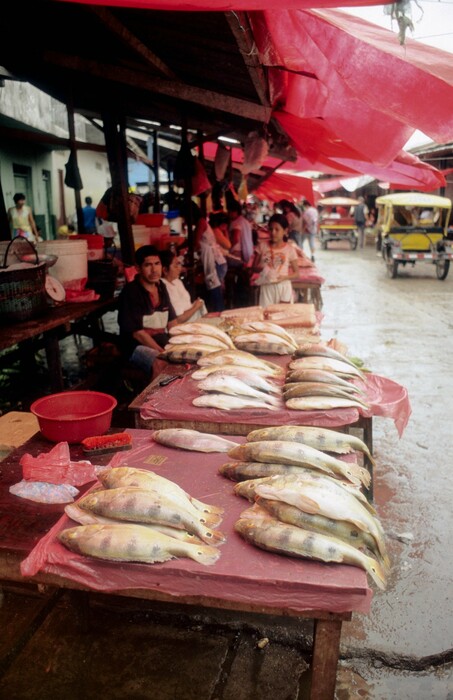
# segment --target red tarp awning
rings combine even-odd
[[[111,6],[137,8],[155,10],[180,11],[257,11],[275,8],[275,0],[59,0],[69,2],[77,2],[81,4]],[[338,7],[338,0],[282,0],[279,4],[280,9],[300,9],[316,7]],[[378,0],[348,0],[348,6],[369,6],[386,4]]]
[[[276,172],[261,184],[254,193],[259,197],[265,199],[276,202],[282,199],[291,199],[295,201],[299,201],[306,199],[312,203],[314,202],[312,182],[310,179],[294,175],[286,174],[281,174]]]

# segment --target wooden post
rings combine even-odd
[[[197,136],[198,144],[199,160],[204,167],[205,163],[204,153],[203,138],[203,134],[201,130],[198,130]],[[207,194],[208,193],[204,192],[198,196],[200,196],[200,205],[202,216],[206,219],[207,213]]]
[[[160,180],[159,176],[160,160],[159,154],[158,133],[157,129],[153,133],[153,154],[154,178],[154,205],[153,209],[154,213],[160,213],[161,209],[160,204]]]
[[[114,208],[117,213],[117,220],[121,246],[122,260],[125,265],[134,265],[135,254],[128,200],[127,162],[124,130],[119,127],[118,119],[109,112],[102,114],[107,153],[112,182],[112,195]]]
[[[312,674],[310,700],[334,700],[336,680],[336,676],[339,654],[339,649],[342,624],[342,620],[334,619],[327,620],[323,619],[315,619],[314,626],[313,651],[311,668]]]
[[[184,192],[184,199],[185,219],[187,227],[188,243],[188,252],[187,256],[188,268],[187,282],[188,282],[189,291],[193,293],[194,287],[194,255],[195,231],[193,227],[192,206],[192,179],[190,174],[185,173]],[[182,139],[182,143],[187,140],[187,121],[185,117],[183,120]]]
[[[4,200],[2,185],[0,180],[0,240],[11,240],[11,234],[8,217],[7,210]],[[3,265],[3,260],[0,260],[0,265]]]
[[[77,152],[75,131],[74,110],[72,95],[70,94],[67,100],[67,111],[68,125],[70,149],[71,155],[75,163],[77,164]],[[77,231],[80,233],[85,233],[85,227],[82,209],[81,195],[79,189],[74,189],[77,223]]]

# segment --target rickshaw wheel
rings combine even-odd
[[[448,274],[450,265],[450,261],[449,260],[441,259],[436,262],[436,274],[438,279],[441,280],[445,280]]]
[[[397,278],[398,266],[398,261],[394,260],[391,256],[389,248],[385,247],[383,250],[383,255],[386,266],[387,276],[392,279]]]

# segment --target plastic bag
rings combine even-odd
[[[12,494],[22,498],[36,502],[50,504],[68,503],[73,502],[75,497],[79,494],[79,490],[69,484],[60,484],[58,485],[45,482],[29,481],[23,480],[9,487],[9,492]]]
[[[67,442],[60,442],[47,453],[41,453],[36,458],[26,452],[19,461],[23,471],[23,479],[27,481],[34,481],[45,482],[49,484],[70,484],[74,486],[80,486],[96,479],[95,467],[88,461],[84,461],[72,462],[70,458],[69,446]]]

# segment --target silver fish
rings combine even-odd
[[[303,382],[315,382],[341,386],[346,389],[353,388],[357,392],[362,392],[362,390],[354,384],[351,383],[351,379],[345,379],[333,372],[328,372],[324,370],[292,369],[287,373],[286,382],[290,383]]]
[[[256,357],[251,353],[238,350],[220,350],[207,357],[200,358],[198,364],[202,367],[214,364],[234,364],[249,367],[267,368],[272,371],[275,376],[282,376],[284,372],[283,368],[274,363],[269,362]]]
[[[242,461],[255,461],[290,464],[302,467],[313,467],[334,476],[338,475],[356,485],[362,483],[368,488],[371,476],[367,470],[355,464],[345,462],[307,445],[290,441],[267,441],[249,442],[231,449],[228,453],[229,456]]]
[[[365,379],[364,374],[354,366],[340,360],[326,357],[315,356],[313,357],[304,357],[293,360],[289,365],[290,370],[300,370],[304,369],[315,370],[322,370],[339,374],[340,376],[347,377],[351,376]]]
[[[367,408],[367,405],[352,398],[347,398],[331,396],[310,396],[308,397],[303,397],[288,399],[286,403],[287,408],[295,410],[329,410],[339,408]]]
[[[178,324],[172,327],[169,331],[170,336],[191,334],[209,336],[216,338],[224,342],[230,348],[234,349],[234,344],[228,334],[219,328],[211,324],[205,323],[200,323],[193,322],[191,323]]]
[[[248,352],[269,355],[290,355],[293,351],[293,347],[286,345],[282,342],[270,342],[256,341],[252,339],[239,341],[238,339],[235,339],[236,346],[240,349]]]
[[[205,380],[200,380],[198,385],[201,390],[211,392],[225,393],[234,396],[247,396],[256,398],[275,406],[282,406],[282,402],[276,397],[267,393],[258,390],[242,381],[236,377],[228,375],[221,375],[211,374]]]
[[[294,337],[290,333],[280,326],[274,323],[267,321],[251,321],[241,325],[241,330],[248,331],[252,331],[268,333],[281,337],[291,344],[297,347],[297,343]]]
[[[266,366],[254,367],[246,367],[242,365],[232,364],[213,364],[197,368],[191,376],[196,380],[203,379],[215,372],[222,371],[225,373],[242,378],[242,376],[238,373],[246,373],[253,377],[259,376],[266,378],[266,377],[271,378],[275,377],[275,372]]]
[[[81,526],[64,530],[58,535],[59,540],[70,550],[79,554],[112,561],[118,561],[148,563],[163,562],[176,557],[188,557],[204,565],[214,565],[221,553],[214,547],[202,544],[190,544],[165,535],[159,532],[140,525],[120,523],[122,524],[96,524]]]
[[[334,562],[357,566],[365,570],[369,574],[380,589],[384,590],[386,586],[386,576],[378,562],[353,547],[338,539],[321,534],[307,531],[295,526],[280,522],[258,507],[254,506],[243,513],[235,525],[235,530],[241,534],[246,540],[259,547],[272,552],[327,562]]]
[[[296,343],[292,340],[288,340],[280,335],[268,332],[252,332],[254,331],[243,334],[238,334],[234,339],[235,344],[237,345],[241,343],[253,342],[265,345],[274,344],[287,346],[289,350],[294,351],[297,347]]]
[[[311,344],[307,343],[305,344],[299,345],[295,352],[295,357],[302,357],[317,356],[326,357],[339,360],[355,367],[357,366],[351,360],[341,353],[328,346],[317,344]]]
[[[299,442],[310,446],[322,451],[344,454],[350,453],[354,451],[360,451],[367,455],[374,465],[374,461],[367,445],[359,438],[353,435],[329,429],[309,426],[287,426],[270,427],[251,431],[247,436],[247,440],[252,442],[257,441],[276,440],[291,441]]]
[[[214,366],[199,369],[192,373],[192,378],[196,380],[204,379],[212,375],[217,377],[222,376],[233,376],[251,386],[264,392],[268,393],[281,395],[281,387],[269,382],[263,375],[244,367],[231,365],[212,365]]]
[[[238,444],[219,436],[190,429],[176,428],[155,430],[152,437],[154,441],[166,446],[187,450],[206,452],[226,452]]]
[[[198,407],[203,407],[216,408],[222,410],[245,409],[263,409],[276,411],[280,409],[258,398],[243,396],[234,396],[226,394],[216,393],[210,393],[194,398],[192,404]]]
[[[217,350],[213,346],[201,345],[173,345],[167,344],[164,349],[164,352],[159,355],[162,359],[166,359],[169,362],[178,364],[187,362],[194,363],[200,359],[216,351]]]
[[[301,382],[292,385],[292,386],[283,390],[283,398],[286,401],[292,398],[298,398],[308,396],[325,396],[343,398],[347,399],[352,398],[360,403],[362,403],[358,397],[352,396],[352,392],[336,385],[331,385],[324,383]]]
[[[190,334],[181,334],[179,335],[171,336],[169,340],[169,345],[192,345],[190,344],[212,346],[217,349],[230,347],[225,341],[213,336]]]

